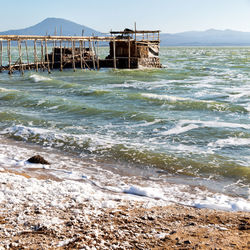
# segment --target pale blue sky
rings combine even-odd
[[[0,20],[0,31],[23,28],[33,25],[48,17],[58,17],[67,19],[103,32],[108,32],[112,29],[122,29],[126,27],[132,28],[136,20],[138,29],[159,29],[163,32],[173,33],[192,30],[204,30],[212,28],[217,29],[231,29],[250,32],[250,0],[93,0],[38,0],[0,0],[1,11]]]

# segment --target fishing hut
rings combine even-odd
[[[145,30],[138,31],[138,30],[125,29],[124,31],[110,31],[111,35],[115,37],[109,44],[110,51],[108,57],[107,55],[106,60],[112,59],[116,63],[115,67],[120,68],[132,68],[149,67],[158,68],[162,67],[160,63],[159,55],[160,35],[160,30],[153,31]],[[107,62],[103,61],[104,67]]]
[[[7,71],[11,74],[15,71],[19,71],[23,74],[25,70],[41,70],[51,72],[52,68],[62,70],[71,67],[74,71],[78,68],[82,69],[97,70],[101,68],[109,68],[132,69],[143,67],[157,68],[161,68],[159,56],[159,47],[160,43],[159,30],[154,31],[142,30],[140,31],[136,30],[125,29],[124,31],[111,31],[109,36],[52,36],[48,35],[44,36],[28,35],[0,35],[0,72]],[[109,54],[102,59],[99,54],[100,47],[108,46],[109,44]]]

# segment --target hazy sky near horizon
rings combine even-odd
[[[135,21],[138,29],[159,29],[165,33],[174,33],[193,30],[220,29],[230,29],[242,31],[250,31],[250,0],[97,0],[93,1],[79,0],[42,0],[38,1],[30,0],[12,0],[10,1],[0,0],[1,6],[1,14],[0,31],[5,31],[11,29],[19,29],[28,27],[36,24],[48,17],[55,17],[67,19],[75,22],[95,29],[102,32],[108,32],[112,29],[116,29],[133,28]]]

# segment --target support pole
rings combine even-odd
[[[21,44],[20,40],[18,40],[18,44],[19,58],[19,70],[22,74],[23,75],[24,74],[22,61],[22,57]]]
[[[116,42],[114,37],[113,42],[113,59],[114,67],[116,70]]]
[[[130,35],[128,38],[128,67],[130,70],[131,65],[130,67],[131,63],[131,48],[130,39]]]
[[[34,64],[36,64],[36,72],[38,72],[38,62],[37,51],[36,44],[36,40],[34,40]]]
[[[27,60],[28,68],[30,71],[30,65],[28,52],[27,41],[26,39],[25,42],[26,54]]]
[[[81,71],[83,68],[83,48],[82,50],[83,45],[83,41],[80,41],[79,48],[80,46],[80,57],[81,63],[80,61]]]
[[[43,42],[41,39],[41,59],[40,57],[41,63],[41,69],[42,67],[44,71],[44,55],[43,46]]]
[[[63,71],[63,61],[62,48],[62,40],[60,40],[60,71]]]
[[[54,66],[55,54],[56,41],[54,40],[53,40],[53,44],[52,53],[52,63],[51,67],[53,70]]]
[[[75,40],[74,42],[71,38],[72,50],[72,65],[75,73],[76,70],[75,65]]]
[[[97,46],[96,53],[97,67],[98,71],[100,69],[100,65],[99,52],[99,41],[97,41]]]
[[[0,65],[2,68],[3,64],[3,43],[4,42],[0,41]]]
[[[93,61],[93,65],[95,71],[96,69],[96,53],[94,41],[92,41],[92,49]]]
[[[136,26],[136,21],[134,25],[135,25],[135,32],[134,30],[135,34],[135,57],[137,57],[137,37],[136,33],[137,35]]]
[[[9,63],[9,74],[11,75],[12,74],[11,63],[11,40],[8,40],[7,44],[7,48]]]
[[[89,53],[91,53],[90,56],[92,56],[93,67],[95,70],[95,65],[94,54],[92,46],[92,42],[90,38],[89,40]]]
[[[47,45],[47,41],[45,38],[45,49],[47,64],[47,68],[49,75],[51,73],[50,70],[50,66],[49,57]]]

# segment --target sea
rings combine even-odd
[[[46,71],[25,71],[23,76],[19,71],[10,75],[6,72],[0,73],[0,165],[3,169],[25,173],[35,176],[41,175],[60,180],[88,181],[94,185],[108,191],[165,199],[183,204],[229,210],[250,210],[250,47],[161,47],[160,58],[163,68],[159,69],[111,69],[89,70],[52,70],[51,75]],[[52,163],[51,165],[38,167],[28,163],[26,159],[38,153]],[[108,48],[99,48],[102,55],[108,54]],[[18,51],[13,49],[12,58],[18,58]],[[29,48],[30,56],[32,58],[32,48]],[[7,54],[3,61],[7,65]]]

